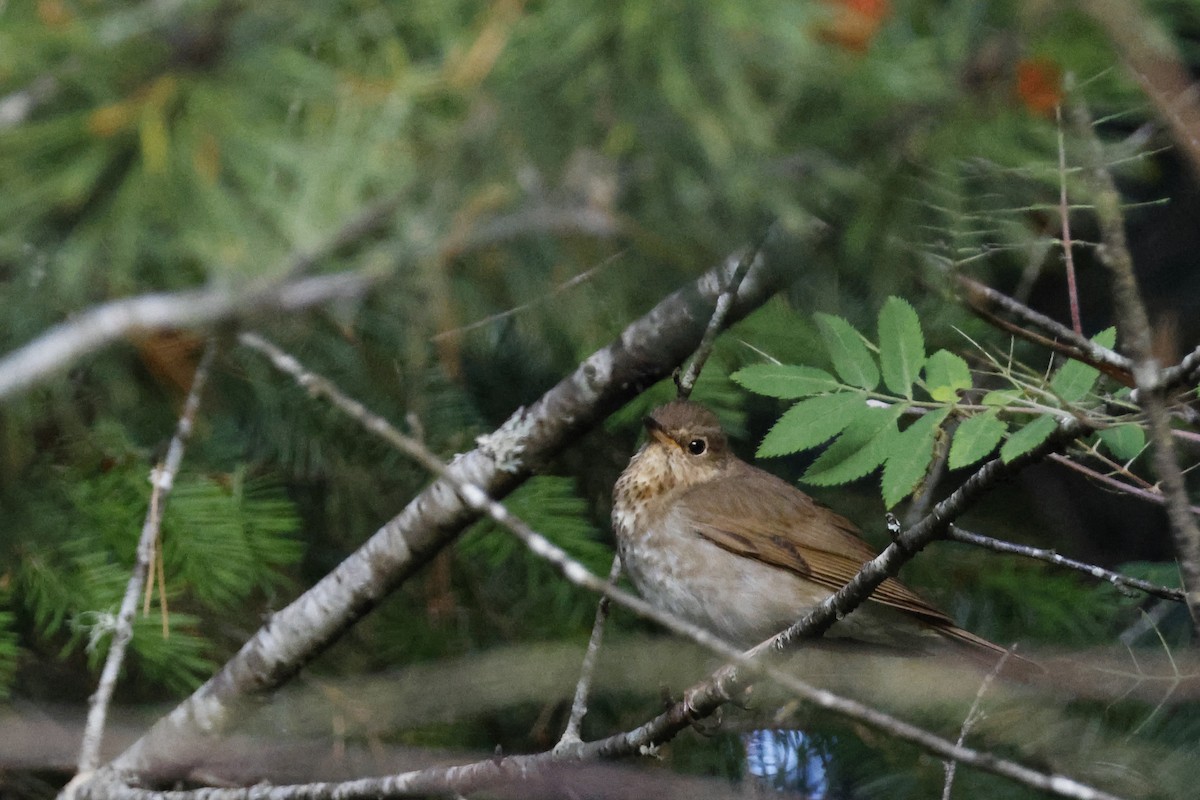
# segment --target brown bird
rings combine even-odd
[[[753,645],[782,630],[849,581],[876,552],[862,538],[853,523],[820,504],[790,484],[734,456],[715,415],[699,404],[678,400],[661,407],[644,420],[650,438],[635,454],[614,487],[613,523],[623,565],[639,592],[651,603],[743,647]],[[962,643],[977,658],[994,664],[1005,649],[956,626],[950,618],[895,579],[887,579],[875,590],[870,600],[833,626],[826,635],[918,651],[939,641]]]

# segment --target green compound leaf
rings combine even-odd
[[[807,483],[825,486],[842,484],[864,476],[882,464],[891,450],[891,443],[899,434],[896,423],[905,407],[898,405],[888,408],[865,407],[863,412],[846,428],[836,442],[817,458],[801,479]]]
[[[953,409],[946,407],[929,412],[912,423],[893,440],[884,467],[881,484],[882,495],[886,507],[890,509],[914,491],[924,477],[933,458],[933,450],[940,428]]]
[[[1058,428],[1058,421],[1052,416],[1046,415],[1036,419],[1011,435],[1001,448],[1000,453],[1001,458],[1006,464],[1044,442]]]
[[[955,402],[958,398],[958,392],[972,387],[972,380],[967,363],[960,357],[945,350],[939,350],[930,356],[924,366],[925,382],[931,398],[939,402]]]
[[[757,451],[758,457],[771,457],[791,454],[819,445],[840,433],[867,409],[864,396],[856,392],[844,392],[811,398],[797,403],[782,416],[765,436]]]
[[[827,314],[817,313],[815,319],[837,374],[848,384],[869,391],[874,390],[878,386],[880,375],[874,359],[858,331],[843,318]]]
[[[783,399],[795,399],[837,390],[841,386],[834,377],[824,370],[806,366],[767,364],[760,364],[746,367],[734,373],[732,379],[748,390],[761,395]]]
[[[1109,428],[1099,430],[1099,438],[1107,449],[1118,459],[1125,462],[1130,461],[1137,457],[1145,447],[1146,439],[1144,430],[1138,425],[1134,423],[1128,423]]]
[[[948,458],[949,469],[958,469],[976,463],[992,453],[1007,431],[1006,423],[998,419],[998,409],[990,409],[985,412],[965,419],[958,427],[954,434]]]
[[[912,399],[912,388],[926,359],[925,344],[918,315],[909,302],[894,296],[888,298],[880,312],[878,322],[880,361],[884,383],[893,393]]]

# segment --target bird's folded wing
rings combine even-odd
[[[739,481],[737,476],[713,482],[689,492],[686,503],[676,504],[677,513],[686,515],[685,523],[691,530],[727,551],[781,568],[835,591],[849,582],[876,553],[858,534],[852,522],[817,503],[783,481],[763,481],[760,472],[753,481]],[[913,613],[936,625],[952,624],[951,619],[898,581],[888,577],[870,596],[874,601]],[[719,487],[711,484],[727,481],[730,485]]]

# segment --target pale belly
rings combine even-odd
[[[762,641],[796,621],[810,608],[828,596],[830,592],[782,570],[728,552],[697,534],[674,529],[669,525],[654,525],[637,537],[630,535],[631,518],[618,508],[613,515],[623,567],[641,595],[656,607],[709,630],[736,645],[747,647]]]

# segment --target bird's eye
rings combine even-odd
[[[697,438],[688,442],[687,449],[693,455],[701,455],[707,450],[707,442],[703,439]]]

